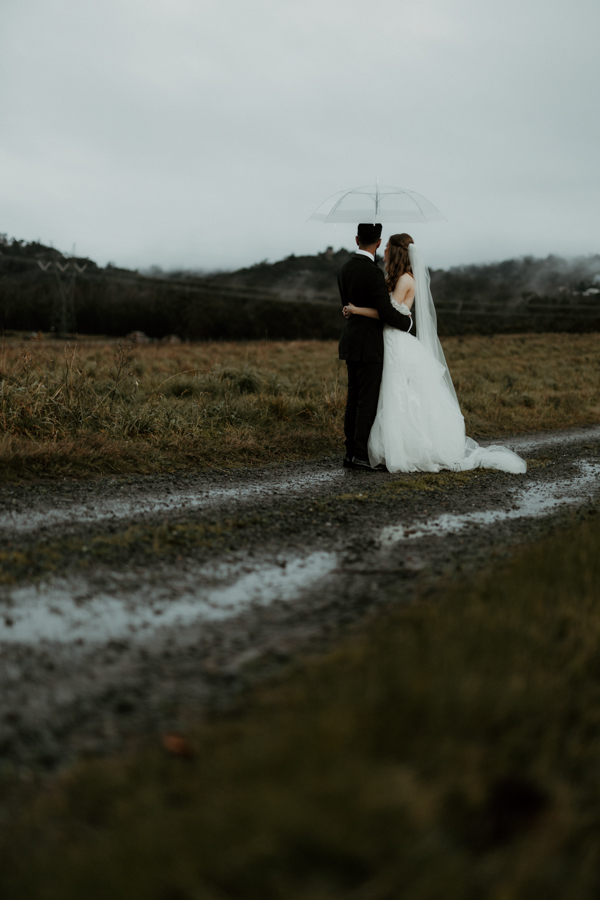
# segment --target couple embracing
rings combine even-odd
[[[391,472],[436,472],[441,469],[462,470],[484,467],[519,473],[526,472],[526,462],[505,446],[494,445],[484,448],[466,436],[464,420],[437,332],[437,320],[429,283],[429,275],[409,234],[391,235],[385,250],[386,277],[375,262],[376,249],[381,245],[381,224],[360,224],[356,239],[358,250],[339,270],[338,283],[346,322],[340,340],[339,357],[347,362],[348,392],[344,426],[346,443],[344,466],[353,468],[386,469]]]

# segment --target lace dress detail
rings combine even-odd
[[[519,473],[526,472],[526,464],[519,456],[506,447],[494,446],[483,448],[466,436],[464,419],[459,407],[446,382],[446,369],[415,336],[385,325],[383,333],[384,343],[384,364],[377,413],[370,435],[368,447],[370,461],[373,467],[383,462],[391,472],[436,472],[441,469],[462,470],[484,467]],[[408,308],[390,298],[393,307],[405,315],[410,315]]]
[[[394,299],[392,294],[390,294],[390,301],[393,308],[400,313],[406,316],[410,317],[411,323],[407,333],[409,333],[412,329],[413,324],[412,313],[406,304],[402,303],[400,304]]]

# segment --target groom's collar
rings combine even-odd
[[[355,252],[356,255],[361,255],[365,256],[371,260],[373,262],[375,262],[375,258],[373,254],[365,250],[359,249],[358,248]]]

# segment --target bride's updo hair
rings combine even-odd
[[[408,249],[410,244],[414,243],[412,237],[406,233],[392,235],[389,239],[386,284],[390,293],[394,291],[396,285],[400,277],[406,272],[413,274],[410,262]]]

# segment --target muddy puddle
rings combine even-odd
[[[442,514],[425,523],[419,524],[388,526],[382,530],[379,539],[382,544],[392,544],[404,540],[416,540],[429,536],[443,537],[463,530],[469,527],[491,527],[509,520],[542,517],[562,506],[581,503],[582,499],[592,494],[597,496],[600,491],[600,464],[581,461],[578,466],[582,472],[579,476],[552,482],[534,484],[522,490],[516,489],[512,492],[512,507],[508,509],[494,509],[472,512],[460,515]]]
[[[10,591],[7,610],[0,622],[0,643],[38,644],[44,642],[91,644],[126,638],[142,642],[158,630],[170,627],[183,628],[193,622],[222,620],[238,614],[251,605],[267,605],[275,601],[291,602],[331,573],[337,563],[337,556],[331,553],[317,552],[304,557],[279,560],[275,565],[259,565],[252,571],[245,571],[247,563],[236,566],[202,567],[183,580],[174,571],[167,584],[135,583],[128,586],[115,584],[112,589],[97,590],[80,578],[60,579],[37,586],[27,586]]]
[[[539,448],[563,447],[588,441],[600,441],[600,426],[591,427],[581,428],[560,432],[545,432],[524,436],[514,436],[510,438],[498,440],[498,443],[504,443],[517,453],[529,453]],[[480,441],[483,446],[489,445],[492,441]]]
[[[122,638],[143,642],[163,628],[183,628],[192,623],[219,621],[235,616],[252,606],[267,606],[276,601],[291,603],[308,591],[324,587],[325,581],[339,564],[340,553],[322,550],[298,555],[280,554],[275,562],[267,563],[243,558],[234,563],[217,563],[195,567],[163,569],[158,578],[156,573],[104,572],[99,586],[97,574],[88,579],[81,575],[47,579],[41,583],[18,586],[5,592],[0,619],[0,644],[30,644],[54,642],[65,644],[94,644]],[[580,459],[576,464],[577,474],[562,479],[536,482],[512,488],[507,494],[505,508],[480,509],[460,514],[446,513],[435,515],[427,521],[410,521],[386,526],[373,536],[382,550],[403,541],[414,542],[424,538],[443,537],[469,529],[490,529],[504,522],[545,517],[560,508],[580,504],[583,499],[600,494],[600,463]],[[297,482],[280,482],[277,487],[282,493]]]
[[[289,465],[285,470],[156,478],[6,489],[3,540],[8,549],[4,584],[0,584],[0,746],[15,765],[61,767],[84,753],[106,753],[126,745],[129,736],[172,728],[209,707],[226,708],[252,683],[303,655],[325,652],[381,605],[411,603],[440,581],[480,571],[494,554],[509,558],[520,546],[572,521],[572,513],[593,512],[600,502],[600,427],[556,435],[535,435],[503,441],[520,454],[540,456],[524,476],[480,470],[469,477],[415,478],[341,470],[339,459]],[[192,543],[218,511],[243,506],[242,523]],[[44,565],[19,569],[18,558],[31,559],[32,548],[44,548]],[[130,544],[122,537],[145,515],[149,516]],[[105,555],[84,553],[95,539]],[[161,533],[153,545],[157,515]]]
[[[327,488],[343,479],[343,473],[338,471],[325,472],[303,473],[293,478],[282,479],[270,477],[248,484],[236,484],[233,488],[211,487],[203,490],[171,491],[162,493],[147,493],[130,497],[111,496],[105,499],[94,494],[93,501],[87,504],[65,502],[59,507],[50,508],[41,504],[36,508],[5,511],[0,520],[0,529],[10,533],[25,534],[43,528],[77,524],[81,525],[98,524],[106,521],[133,520],[148,516],[178,513],[184,514],[226,504],[252,504],[264,498],[270,501],[279,496],[284,497]]]

